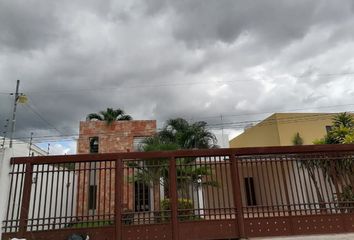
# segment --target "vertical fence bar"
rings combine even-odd
[[[10,217],[10,208],[12,196],[13,185],[13,181],[15,173],[15,168],[16,164],[12,164],[11,169],[10,175],[11,173],[10,188],[8,198],[8,204],[6,216],[5,228],[5,231],[8,231],[8,225],[11,225],[10,230],[12,230],[13,222],[13,217]],[[14,209],[12,206],[12,211],[11,211],[13,214]],[[15,225],[17,225],[18,222],[17,221]],[[15,200],[16,199],[13,199],[13,203]],[[18,177],[16,174],[16,178]]]
[[[244,217],[242,199],[242,194],[239,176],[239,171],[237,159],[236,159],[234,154],[231,154],[230,157],[231,172],[232,182],[232,188],[234,200],[234,204],[236,209],[237,217],[236,215],[238,230],[239,228],[239,233],[241,238],[245,238],[246,236],[245,232]]]
[[[118,158],[115,162],[115,235],[117,240],[121,240],[122,238],[122,205],[123,185],[123,174],[124,176],[123,167],[123,159]]]
[[[22,198],[23,190],[24,179],[25,171],[25,164],[21,164],[21,165],[17,165],[18,167],[17,169],[19,170],[19,166],[20,167],[22,166],[22,170],[21,170],[17,173],[16,182],[19,177],[19,175],[21,175],[20,180],[19,192],[18,201],[17,200],[18,204],[16,214],[16,220],[18,220],[20,215],[20,203]],[[15,194],[17,191],[17,187],[15,184]],[[16,196],[14,199],[14,204],[16,201]],[[18,221],[16,225],[17,227],[18,225]],[[13,210],[14,212],[14,209]]]
[[[21,236],[25,236],[24,235],[27,229],[27,225],[29,210],[30,202],[31,190],[32,180],[33,166],[31,163],[27,163],[26,166],[25,178],[24,180],[23,195],[22,204],[21,202],[20,216],[19,231]]]
[[[283,180],[284,187],[285,193],[285,197],[288,215],[289,216],[291,216],[292,212],[291,211],[290,200],[290,196],[288,188],[288,183],[286,179],[286,176],[284,164],[287,164],[287,159],[282,159],[281,164],[281,172]]]
[[[169,172],[170,190],[170,194],[171,214],[172,234],[172,239],[174,240],[178,240],[179,238],[178,225],[178,205],[177,184],[177,176],[176,165],[176,161],[174,157],[171,157],[169,161]]]

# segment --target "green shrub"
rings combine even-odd
[[[114,224],[113,221],[107,220],[94,220],[90,221],[80,221],[72,223],[70,223],[65,227],[72,228],[91,228],[98,227],[109,226]]]
[[[189,220],[195,220],[199,219],[199,216],[195,215],[194,212],[194,208],[193,203],[191,199],[181,198],[180,197],[177,201],[178,209],[178,219],[182,221]],[[161,211],[162,209],[161,216],[161,221],[165,221],[171,217],[171,211],[170,213],[171,208],[170,199],[165,199],[161,201]]]
[[[354,212],[354,192],[352,186],[345,186],[343,189],[342,193],[338,194],[338,207],[339,207],[341,212],[345,212],[352,213]]]

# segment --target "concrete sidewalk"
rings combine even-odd
[[[250,238],[250,240],[268,240],[272,239],[277,240],[354,240],[354,234],[329,234],[327,235],[309,235],[301,236],[283,237],[275,237],[257,238]]]

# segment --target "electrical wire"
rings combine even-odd
[[[233,117],[248,116],[265,114],[269,114],[279,112],[290,112],[303,111],[317,109],[321,109],[334,108],[343,107],[354,106],[353,102],[349,104],[335,105],[320,106],[318,107],[304,108],[288,109],[278,110],[271,110],[271,109],[264,112],[252,113],[234,114],[222,114],[211,116],[199,117],[191,118],[194,119],[208,119],[224,117]]]
[[[31,93],[40,94],[57,94],[70,93],[89,92],[94,91],[96,92],[100,90],[103,91],[109,91],[123,89],[151,88],[163,87],[174,86],[182,86],[186,85],[187,86],[197,84],[203,84],[228,83],[247,82],[254,81],[253,79],[245,80],[238,80],[228,80],[206,81],[191,81],[173,82],[175,83],[167,82],[162,82],[154,84],[136,85],[130,85],[117,87],[95,88],[80,89],[62,90],[51,90],[53,91],[48,90],[42,91],[44,90],[38,91],[27,91],[27,94],[33,94]],[[347,72],[345,73],[335,73],[317,74],[316,77],[320,78],[324,78],[341,76],[354,75],[354,72]],[[301,79],[305,78],[309,78],[309,76],[302,76],[294,76],[293,77]],[[0,94],[11,94],[11,92],[0,92]]]
[[[291,112],[318,109],[336,108],[343,107],[354,106],[353,102],[348,104],[334,105],[321,106],[309,108],[305,108],[285,109],[281,109],[275,110],[277,109],[270,110],[265,111],[267,112],[246,113],[240,114],[222,114],[213,116],[197,117],[185,117],[185,119],[198,120],[203,120],[215,118],[220,118],[221,116],[224,118],[234,117],[249,116],[256,115],[269,114],[279,112]],[[58,131],[58,128],[54,126],[54,125],[50,123],[48,124],[46,120],[43,120],[52,128],[41,128],[41,130],[53,130],[53,129]],[[260,120],[244,121],[239,121],[235,123],[246,123],[244,124],[255,122],[259,122],[263,120],[261,118]],[[219,124],[209,124],[212,125],[221,125]],[[320,113],[318,114],[322,115],[325,113]],[[30,130],[37,130],[35,129],[27,129]],[[33,110],[28,107],[31,111]],[[38,115],[38,110],[37,113],[36,115]],[[31,102],[33,102],[32,99]],[[42,115],[41,118],[43,118]]]
[[[222,125],[211,124],[207,125],[208,128],[216,130],[222,126],[225,127],[225,126],[234,127],[237,123],[240,126],[245,126],[250,123],[254,122],[255,123],[257,122],[265,126],[269,125],[278,124],[289,124],[310,121],[315,121],[324,120],[328,119],[328,117],[334,115],[329,113],[325,113],[321,114],[312,114],[308,116],[299,116],[283,117],[275,119],[272,118],[270,119],[250,121],[244,121],[225,123]],[[66,135],[62,135],[58,136],[54,135],[36,136],[32,137],[34,142],[60,141],[64,140],[73,141],[81,139],[84,139],[89,136],[92,136],[92,134],[68,134]],[[108,133],[105,131],[95,132],[95,135],[99,135],[103,134],[106,136],[120,137],[124,137],[126,133],[120,132],[116,132]],[[28,136],[20,138],[22,137],[14,138],[17,140],[28,139]],[[354,113],[349,111],[348,111],[348,113]],[[162,129],[160,127],[157,131]]]
[[[35,115],[49,126],[53,128],[55,130],[60,134],[65,134],[57,128],[51,123],[42,116],[33,106],[32,104],[32,106],[28,103],[23,105],[25,106],[35,114]]]

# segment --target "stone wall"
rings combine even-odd
[[[85,154],[90,153],[90,137],[98,137],[99,141],[98,153],[109,153],[133,151],[134,138],[139,137],[146,137],[154,135],[156,132],[156,120],[133,120],[131,121],[117,121],[109,125],[105,122],[99,121],[88,121],[80,122],[80,131],[77,150],[77,154]],[[98,189],[96,211],[88,211],[89,181],[90,170],[79,171],[79,186],[77,200],[78,198],[78,216],[81,216],[82,220],[86,220],[84,216],[95,214],[93,215],[113,214],[114,209],[115,187],[115,162],[105,162],[101,163],[96,163],[96,179],[95,183]],[[127,209],[133,209],[133,184],[126,182],[126,177],[123,187],[124,196],[123,199],[123,206]],[[81,164],[79,169],[90,169],[89,164]],[[133,173],[124,173],[124,175],[131,174]]]
[[[86,153],[90,153],[89,141],[90,137],[99,137],[99,153],[105,153],[122,152],[133,151],[133,142],[135,137],[140,137],[151,136],[156,133],[156,120],[133,120],[131,121],[116,121],[109,125],[105,122],[101,121],[88,121],[80,122],[80,130],[77,151],[79,154]]]

